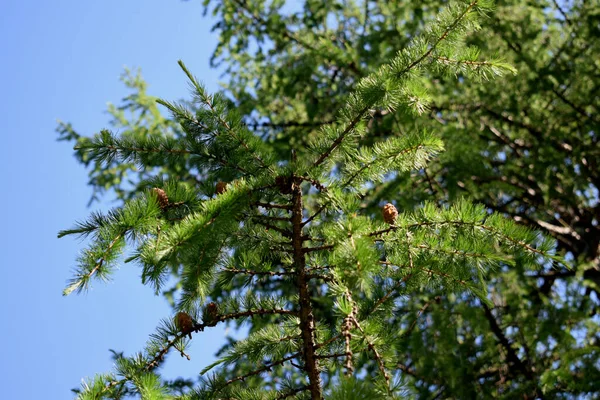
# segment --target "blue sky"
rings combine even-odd
[[[116,103],[128,93],[118,79],[125,66],[141,68],[152,95],[172,100],[187,97],[187,83],[176,62],[180,58],[213,91],[218,88],[219,71],[209,70],[208,61],[217,39],[210,32],[211,20],[202,17],[201,1],[158,0],[98,1],[55,0],[51,1],[3,0],[0,4],[0,67],[1,107],[3,118],[0,170],[3,178],[0,198],[3,226],[0,234],[2,253],[0,263],[3,279],[0,295],[1,341],[4,350],[0,374],[3,384],[2,397],[6,399],[71,399],[70,388],[79,386],[81,378],[112,369],[108,348],[130,353],[141,349],[159,320],[170,313],[166,302],[139,283],[139,269],[129,264],[118,271],[113,282],[106,285],[96,283],[88,294],[62,297],[61,293],[82,243],[72,238],[56,239],[57,232],[84,218],[94,209],[111,207],[110,199],[86,208],[92,190],[86,186],[87,172],[75,161],[70,143],[56,142],[56,119],[71,122],[79,133],[89,135],[107,126],[109,117],[104,111],[108,101]],[[193,376],[209,362],[224,338],[224,328],[213,328],[195,339],[190,351],[191,362],[171,353],[163,371],[167,377]]]

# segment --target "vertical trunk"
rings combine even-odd
[[[318,364],[318,360],[315,353],[315,339],[314,334],[315,326],[306,274],[306,267],[305,254],[303,250],[302,227],[303,210],[300,180],[294,179],[292,190],[292,216],[293,234],[292,241],[294,252],[294,268],[297,273],[297,282],[299,290],[299,313],[301,334],[303,342],[303,356],[305,367],[309,380],[309,389],[313,400],[322,400],[321,383]]]

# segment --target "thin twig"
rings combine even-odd
[[[211,326],[218,322],[223,322],[227,320],[236,319],[249,316],[251,317],[259,315],[270,315],[274,314],[291,315],[297,316],[298,312],[297,311],[281,309],[257,309],[253,310],[249,310],[240,312],[220,315],[212,321]]]
[[[416,326],[417,322],[420,317],[427,309],[431,303],[433,301],[437,301],[436,302],[440,300],[440,296],[436,296],[434,299],[430,300],[427,301],[421,308],[418,312],[416,317],[407,330],[400,336],[404,338],[408,336]]]
[[[277,361],[270,362],[263,367],[243,375],[238,376],[234,378],[230,379],[223,384],[218,390],[220,390],[234,382],[238,381],[242,381],[249,377],[254,376],[266,371],[270,371],[274,366],[281,365],[288,361],[289,361],[301,355],[301,352],[296,352],[289,356],[284,358]]]
[[[278,227],[269,223],[259,220],[255,217],[254,222],[267,228],[275,231],[280,233],[283,237],[291,238],[293,233],[288,230],[281,228]]]
[[[319,207],[319,208],[314,214],[310,216],[307,220],[303,221],[302,226],[304,226],[311,222],[314,218],[316,218],[328,205],[329,207],[329,202],[327,202]]]
[[[245,269],[229,268],[224,268],[221,270],[222,272],[237,273],[251,275],[251,276],[260,275],[276,276],[291,275],[295,273],[292,270],[291,272],[285,271],[257,271]]]
[[[276,400],[280,400],[285,399],[289,397],[291,397],[303,391],[305,391],[309,389],[309,386],[307,385],[288,391],[287,393],[282,394],[276,398]]]
[[[311,247],[301,249],[306,253],[319,251],[326,250],[334,248],[334,245],[323,245],[325,246]]]
[[[381,356],[375,347],[375,346],[367,337],[365,332],[360,325],[356,318],[352,317],[353,324],[357,327],[362,334],[364,339],[367,343],[368,348],[372,351],[378,364],[379,369],[387,383],[389,388],[390,382],[390,376],[386,370],[385,365]]]
[[[290,211],[292,208],[291,206],[287,205],[275,204],[260,202],[254,202],[256,203],[252,203],[252,205],[261,207],[269,209],[277,208],[275,209],[282,209]]]

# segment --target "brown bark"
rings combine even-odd
[[[297,281],[299,292],[299,309],[300,327],[303,344],[303,353],[304,367],[308,375],[309,383],[308,388],[311,394],[312,400],[322,400],[322,395],[321,382],[318,363],[315,350],[315,336],[314,338],[315,325],[310,296],[306,266],[305,253],[303,247],[303,240],[302,223],[303,213],[302,194],[300,184],[302,180],[294,178],[292,189],[292,242],[293,248],[294,268],[297,273]]]

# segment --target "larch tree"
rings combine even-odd
[[[110,108],[119,136],[105,130],[92,137],[79,136],[68,123],[59,127],[61,139],[75,141],[78,160],[91,168],[90,179],[96,197],[109,187],[123,200],[122,206],[104,215],[96,213],[59,236],[72,234],[91,238],[64,293],[84,291],[94,279],[107,279],[122,255],[141,266],[142,280],[173,303],[173,315],[165,316],[140,354],[115,356],[116,370],[87,381],[77,394],[82,399],[139,397],[151,399],[402,398],[557,398],[592,395],[599,391],[598,278],[598,105],[597,2],[545,2],[501,1],[495,11],[489,1],[423,2],[345,1],[320,2],[307,0],[298,11],[279,1],[226,0],[204,4],[219,20],[220,41],[212,63],[226,65],[230,80],[225,93],[209,94],[180,61],[192,89],[192,100],[178,103],[151,98],[140,75],[125,73],[124,81],[134,92],[123,107]],[[169,355],[193,356],[195,338],[218,323],[249,324],[249,337],[222,348],[218,362],[203,369],[201,380],[164,381],[157,368]],[[137,179],[128,185],[124,176],[134,173]],[[159,105],[169,110],[171,117],[161,115]],[[176,280],[174,287],[164,287],[170,277]],[[531,228],[547,231],[548,240]],[[570,263],[555,256],[565,253]],[[137,118],[125,118],[129,109]]]

